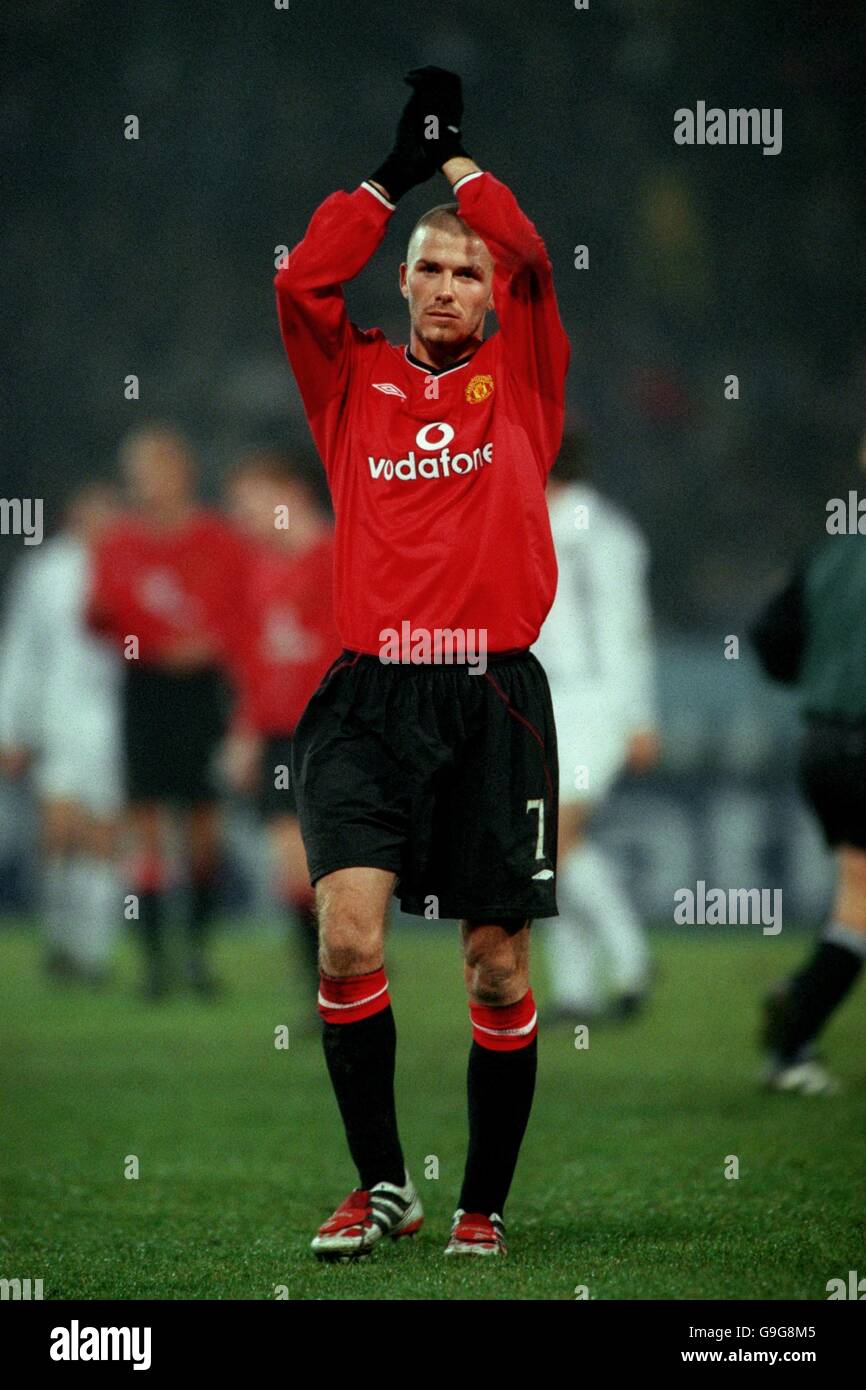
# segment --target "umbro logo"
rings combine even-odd
[[[379,390],[384,394],[396,396],[406,400],[407,398],[404,392],[395,385],[389,382],[372,383],[375,389]]]

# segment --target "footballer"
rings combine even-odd
[[[221,826],[213,765],[225,731],[226,679],[237,643],[238,597],[244,571],[241,540],[220,513],[200,505],[195,492],[195,461],[190,445],[174,427],[145,423],[127,433],[121,445],[121,459],[131,507],[127,515],[104,533],[95,551],[88,608],[88,624],[123,654],[121,716],[129,834],[133,849],[132,886],[138,901],[138,926],[146,964],[144,994],[153,1001],[165,997],[172,986],[166,938],[168,896],[167,831],[170,817],[182,828],[190,879],[186,923],[186,984],[202,997],[211,997],[218,987],[207,962],[206,947],[215,913],[217,880],[221,854]]]
[[[835,855],[835,889],[831,909],[804,964],[795,974],[779,982],[764,1001],[761,1041],[765,1052],[764,1082],[770,1090],[826,1097],[840,1090],[840,1082],[827,1068],[818,1052],[819,1038],[861,977],[866,959],[866,615],[863,598],[866,593],[866,546],[859,531],[829,532],[828,536],[800,559],[783,587],[754,622],[751,637],[766,675],[795,688],[806,727],[798,754],[801,788],[821,826],[827,846]],[[866,434],[860,448],[860,467],[866,472]]]
[[[530,923],[556,914],[557,738],[547,679],[531,649],[554,596],[557,574],[544,486],[561,440],[569,344],[559,316],[546,246],[506,186],[468,157],[461,142],[462,93],[458,75],[425,67],[406,77],[413,91],[399,121],[394,149],[355,191],[330,194],[274,279],[281,334],[329,485],[335,513],[334,604],[343,653],[328,669],[294,731],[293,772],[302,834],[316,896],[320,941],[320,1008],[325,1058],[359,1182],[320,1228],[311,1245],[321,1259],[350,1259],[368,1254],[382,1238],[414,1234],[424,1221],[420,1199],[404,1160],[393,1096],[396,1038],[384,961],[385,914],[394,891],[407,913],[459,920],[472,1035],[468,1066],[468,1153],[446,1255],[495,1256],[505,1254],[504,1209],[534,1097],[537,1021],[529,974]],[[398,283],[410,316],[408,345],[393,345],[379,329],[362,330],[349,321],[342,288],[374,256],[400,197],[440,169],[457,200],[424,213],[412,232]],[[407,624],[417,634],[484,634],[486,661],[476,670],[438,645],[432,660],[387,655],[384,637]],[[497,314],[498,331],[485,337],[486,314]]]
[[[248,543],[245,584],[238,598],[240,647],[234,669],[238,696],[224,758],[229,779],[239,792],[255,795],[267,828],[276,870],[276,895],[286,910],[313,986],[318,983],[318,933],[314,902],[290,778],[292,736],[299,718],[322,673],[342,649],[333,619],[332,598],[333,548],[331,527],[302,472],[278,452],[268,449],[245,452],[228,480],[227,497],[230,513]],[[289,524],[277,525],[284,513]]]
[[[584,440],[577,431],[567,431],[546,490],[559,574],[557,594],[534,651],[548,674],[557,725],[560,775],[558,894],[563,916],[545,926],[543,944],[548,962],[553,1004],[541,1023],[567,1021],[572,1024],[600,1017],[628,1019],[641,1010],[649,991],[651,965],[644,928],[612,858],[592,832],[592,819],[625,767],[638,774],[651,768],[658,756],[652,624],[647,579],[649,556],[646,542],[630,518],[586,479]]]

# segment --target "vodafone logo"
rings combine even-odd
[[[372,479],[410,481],[419,479],[434,479],[462,476],[479,470],[493,459],[493,444],[489,442],[468,452],[451,452],[450,447],[455,437],[455,429],[446,422],[431,422],[420,428],[415,437],[416,449],[410,449],[405,456],[395,461],[390,458],[367,456]]]
[[[417,432],[415,442],[419,448],[424,450],[433,449],[440,449],[450,444],[455,436],[454,428],[444,422],[434,422],[425,426]],[[438,437],[433,437],[434,432],[438,432]]]

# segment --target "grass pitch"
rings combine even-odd
[[[266,933],[224,933],[215,955],[231,991],[220,1004],[206,1004],[181,996],[150,1007],[133,996],[137,960],[129,945],[120,958],[117,983],[101,994],[61,989],[42,980],[34,935],[16,926],[0,930],[2,1145],[0,1277],[43,1279],[45,1298],[273,1299],[283,1289],[290,1299],[573,1299],[580,1285],[595,1299],[826,1299],[826,1281],[866,1267],[863,1144],[866,1069],[862,989],[832,1024],[824,1048],[847,1089],[835,1099],[766,1096],[756,1088],[755,1017],[763,989],[804,955],[805,937],[765,938],[749,933],[652,937],[662,974],[650,1011],[625,1027],[593,1027],[588,1050],[577,1050],[568,1027],[542,1031],[536,1102],[506,1214],[511,1253],[506,1261],[445,1261],[442,1254],[459,1188],[465,1145],[465,1067],[469,1038],[456,929],[420,922],[391,936],[389,964],[398,1034],[398,1103],[404,1147],[428,1217],[419,1237],[385,1245],[357,1265],[320,1265],[308,1249],[315,1228],[355,1184],[318,1040],[297,1029],[309,1007],[281,941]],[[279,1027],[289,1027],[289,1048],[274,1047]],[[725,1178],[730,1155],[739,1159],[739,1178]],[[546,993],[537,951],[535,996]],[[131,1155],[138,1159],[139,1178],[124,1177]]]

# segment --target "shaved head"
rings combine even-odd
[[[411,265],[418,246],[428,229],[439,230],[474,241],[481,251],[482,258],[486,256],[492,270],[492,260],[483,241],[459,215],[457,202],[453,202],[435,206],[424,213],[417,221],[410,235],[406,256],[407,262]]]

